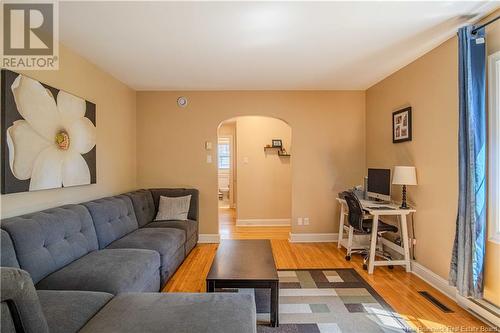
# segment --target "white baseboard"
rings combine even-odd
[[[290,226],[291,222],[291,219],[287,218],[289,219],[237,219],[236,222],[236,226]]]
[[[289,241],[292,243],[304,243],[325,242],[336,242],[338,239],[338,233],[290,233]]]
[[[500,327],[500,317],[497,315],[487,310],[487,309],[464,297],[457,294],[457,301],[458,305],[465,309],[484,322],[489,325],[494,325],[492,326]]]
[[[412,266],[412,273],[420,278],[453,300],[460,306],[484,322],[488,325],[494,325],[500,328],[500,318],[476,303],[462,296],[458,295],[456,288],[454,286],[450,286],[447,280],[438,275],[422,265],[415,261],[412,261],[411,268]]]
[[[199,243],[219,243],[220,241],[220,235],[218,234],[199,234],[198,244]]]
[[[456,288],[449,285],[447,280],[443,278],[424,266],[413,260],[411,264],[412,273],[416,275],[423,280],[450,298],[456,301],[457,299],[456,294],[457,296]]]

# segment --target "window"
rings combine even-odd
[[[488,202],[489,240],[496,243],[500,243],[500,51],[489,56],[488,63],[489,61],[489,83],[488,81],[489,89],[488,93],[489,97],[489,185]]]
[[[230,150],[230,146],[229,142],[220,142],[223,140],[219,140],[218,149],[218,168],[221,169],[229,169],[230,167],[230,161],[231,157]]]

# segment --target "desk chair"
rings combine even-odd
[[[373,221],[370,217],[365,215],[361,204],[357,197],[351,192],[344,191],[340,194],[346,201],[348,208],[348,221],[350,226],[353,230],[349,232],[349,237],[353,238],[353,231],[359,234],[371,234]],[[377,232],[377,238],[382,236],[384,233],[389,232],[397,233],[398,229],[397,227],[379,220]],[[367,270],[367,264],[369,256],[369,250],[364,249],[360,250],[352,250],[348,247],[345,259],[349,261],[353,253],[360,253],[363,257],[363,269]],[[376,250],[376,255],[386,260],[392,260],[390,254],[382,251]],[[352,239],[349,239],[347,243],[352,244]],[[393,266],[388,266],[389,268],[393,268]]]

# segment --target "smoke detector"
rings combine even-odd
[[[183,108],[187,106],[188,102],[187,98],[180,96],[182,97],[178,97],[177,102],[178,106]]]

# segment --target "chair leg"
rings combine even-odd
[[[351,226],[349,226],[348,237],[347,248],[347,252],[346,260],[349,260],[351,260],[350,259],[352,252],[352,248],[353,236],[354,228]],[[348,259],[347,258],[348,256],[350,258]]]
[[[381,240],[382,238],[383,232],[377,235],[377,243],[375,254],[375,256],[381,258],[385,260],[392,260],[392,256],[389,252],[385,251],[384,250],[383,244]],[[389,269],[393,269],[394,267],[393,265],[389,265],[387,266]],[[368,257],[366,257],[365,259],[364,257],[364,262],[368,261]],[[364,268],[365,264],[363,267]]]

